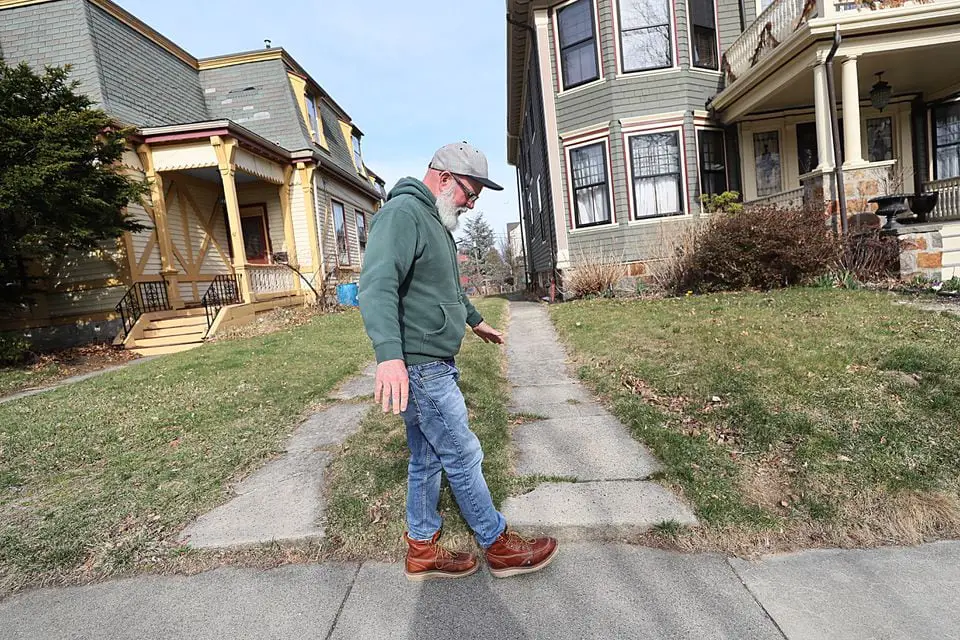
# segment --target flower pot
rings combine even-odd
[[[939,198],[939,192],[931,192],[916,194],[909,198],[909,208],[916,216],[916,222],[927,222],[929,215],[936,206]]]
[[[901,226],[895,220],[896,216],[909,211],[907,204],[907,195],[893,195],[881,196],[870,199],[868,202],[877,204],[878,208],[876,214],[887,219],[887,223],[881,228],[886,229],[891,229]]]

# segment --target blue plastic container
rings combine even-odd
[[[355,283],[345,283],[336,285],[336,295],[338,304],[345,306],[359,306],[358,297],[358,285]]]

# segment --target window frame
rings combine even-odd
[[[864,159],[868,162],[887,162],[898,159],[897,146],[897,117],[893,114],[881,114],[877,115],[865,115],[863,125],[863,139],[865,147],[863,155]],[[871,148],[870,125],[872,121],[887,120],[889,124],[890,144],[890,158],[875,160],[871,158]]]
[[[673,126],[643,127],[623,132],[623,145],[626,169],[628,203],[630,212],[630,223],[641,223],[668,218],[676,218],[689,215],[688,210],[689,205],[684,127],[681,123]],[[658,177],[653,175],[649,176],[637,176],[634,170],[632,148],[632,139],[645,136],[667,134],[672,133],[677,136],[678,160],[678,200],[680,207],[680,211],[672,214],[638,216],[638,204],[635,194],[635,180],[639,177]],[[656,174],[660,175],[675,175],[673,174]]]
[[[933,179],[938,180],[951,179],[959,176],[951,176],[945,177],[940,175],[938,159],[938,150],[947,147],[953,147],[957,149],[957,155],[960,156],[960,141],[946,145],[939,145],[937,142],[937,119],[938,111],[943,110],[956,109],[960,112],[960,101],[954,101],[935,105],[930,110],[930,116],[929,121],[931,142],[930,147],[933,169]],[[957,164],[960,165],[960,159]]]
[[[593,83],[602,81],[604,77],[603,68],[602,49],[600,41],[599,14],[596,0],[571,0],[553,8],[553,27],[557,82],[557,92],[561,94]],[[564,48],[561,43],[560,32],[560,15],[563,10],[578,2],[585,2],[590,5],[591,13],[592,40],[594,44],[596,67],[596,77],[566,86],[563,71],[563,54]],[[581,45],[588,40],[581,40],[576,43],[567,45],[566,49]]]
[[[346,204],[336,200],[331,200],[331,205],[334,221],[334,232],[338,256],[338,264],[341,266],[347,266],[351,264],[350,247],[346,216]],[[338,205],[342,223],[340,224],[343,234],[343,247],[341,247],[340,240],[340,235],[337,228],[338,224]]]
[[[667,66],[633,70],[626,70],[623,40],[621,4],[625,0],[616,0],[612,13],[614,22],[614,43],[617,62],[617,70],[620,75],[627,75],[657,73],[679,69],[680,67],[676,24],[675,3],[671,0],[666,0],[669,11],[669,20],[666,24],[670,32],[670,44],[669,49],[671,64]],[[643,27],[649,29],[655,27]]]
[[[357,133],[351,133],[351,144],[353,152],[353,158],[356,168],[359,173],[364,173],[364,168],[360,144],[360,137],[355,134]]]
[[[777,127],[772,129],[755,130],[751,132],[751,145],[753,153],[752,162],[753,162],[754,184],[753,186],[757,199],[773,196],[784,192],[785,188],[785,171],[784,142],[785,137],[781,128]],[[777,139],[777,153],[779,165],[779,184],[778,189],[770,193],[761,194],[759,188],[759,172],[757,162],[758,158],[756,141],[758,135],[763,135],[765,134],[775,134]]]
[[[720,135],[721,145],[721,150],[723,158],[723,179],[726,191],[730,191],[729,160],[727,153],[727,141],[726,132],[721,128],[713,126],[702,126],[700,127],[695,127],[696,149],[697,157],[698,186],[701,196],[706,194],[709,195],[704,189],[704,177],[701,134],[707,132]]]
[[[614,224],[616,220],[612,186],[613,176],[611,159],[609,133],[605,131],[603,137],[595,137],[587,140],[583,140],[564,146],[564,151],[566,163],[566,175],[570,217],[570,227],[572,231],[576,231],[596,228]],[[602,145],[604,157],[605,182],[583,187],[574,187],[573,164],[573,153],[579,150],[598,145]],[[576,190],[596,187],[602,184],[606,185],[608,213],[608,221],[579,224],[579,213],[576,201]]]
[[[322,123],[320,116],[320,111],[314,96],[307,91],[304,95],[307,111],[308,123],[312,130],[312,140],[318,145],[322,144],[323,137],[323,133],[321,129]]]
[[[358,245],[361,251],[365,250],[367,242],[367,226],[366,214],[363,210],[355,209],[356,226]]]
[[[709,0],[712,8],[713,25],[714,55],[714,66],[710,67],[696,64],[695,59],[695,40],[694,35],[695,25],[693,21],[693,0],[687,0],[686,6],[687,10],[688,36],[690,63],[691,70],[702,71],[714,71],[719,73],[720,65],[721,50],[720,37],[718,25],[719,18],[716,0]]]

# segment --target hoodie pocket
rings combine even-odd
[[[424,334],[421,353],[425,355],[440,357],[452,357],[459,351],[465,331],[466,319],[466,309],[462,302],[451,302],[438,304],[443,316],[443,325],[438,329]]]

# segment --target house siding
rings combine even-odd
[[[561,185],[565,206],[570,260],[575,264],[578,257],[596,253],[602,248],[605,254],[631,262],[656,259],[666,240],[675,237],[699,212],[699,179],[696,129],[694,125],[694,112],[705,112],[708,99],[717,93],[722,78],[719,71],[692,69],[687,6],[684,0],[674,2],[674,68],[644,72],[620,73],[617,51],[618,34],[615,29],[614,15],[618,0],[597,0],[599,17],[598,30],[603,60],[603,80],[597,83],[555,94],[558,134],[561,138],[580,131],[603,130],[607,142],[608,164],[612,171],[608,179],[613,192],[613,224],[581,231],[573,229],[566,152],[561,139],[560,176],[553,176]],[[682,126],[684,201],[685,215],[633,222],[629,196],[628,151],[625,144],[621,120],[659,115],[667,119],[664,127]],[[740,33],[739,5],[729,0],[718,0],[717,25],[720,52],[732,43]],[[558,87],[555,22],[551,21],[549,32],[550,73],[554,89]],[[528,79],[528,92],[533,81]]]

